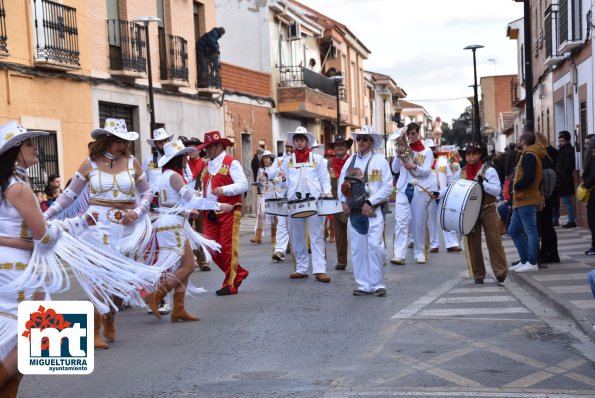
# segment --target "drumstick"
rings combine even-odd
[[[436,198],[433,193],[422,186],[420,185],[417,179],[413,179],[412,178],[411,183],[413,186],[417,186],[420,188],[429,195],[431,199],[436,199]]]

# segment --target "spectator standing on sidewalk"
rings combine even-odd
[[[44,191],[48,197],[52,196],[54,192],[54,189],[57,188],[62,192],[61,187],[61,179],[60,175],[56,174],[53,174],[48,177],[48,182],[44,189]]]
[[[516,272],[526,272],[538,270],[537,260],[539,248],[539,240],[537,228],[537,211],[543,207],[543,198],[540,191],[540,186],[542,174],[542,164],[541,160],[545,155],[545,149],[543,145],[536,143],[535,133],[531,132],[526,132],[518,139],[524,150],[516,166],[513,189],[513,212],[508,232],[514,243],[520,258],[520,262],[509,268]]]
[[[559,194],[562,202],[567,211],[568,218],[568,222],[561,227],[565,228],[572,228],[576,227],[576,222],[573,203],[573,197],[575,192],[574,177],[574,173],[576,168],[575,159],[575,148],[570,144],[571,134],[567,131],[561,131],[558,137],[558,141],[560,146],[558,156],[556,162],[556,171],[558,176]],[[558,202],[558,206],[554,210],[553,219],[554,225],[559,225],[559,213],[560,205]]]
[[[591,138],[587,151],[589,155],[586,159],[582,176],[583,182],[583,186],[587,189],[592,189],[595,185],[595,138]],[[595,255],[595,194],[591,193],[587,205],[587,215],[588,225],[590,229],[592,242],[590,248],[584,253],[587,255]]]

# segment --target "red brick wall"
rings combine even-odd
[[[242,162],[250,162],[252,159],[242,159],[242,134],[248,132],[252,134],[252,147],[250,153],[254,154],[258,148],[259,140],[265,140],[266,149],[276,153],[276,144],[272,142],[272,119],[268,109],[270,108],[228,101],[224,101],[224,109],[226,121],[225,132],[226,136],[233,136],[235,140],[235,157]]]
[[[222,85],[224,89],[234,90],[263,97],[272,97],[271,86],[271,76],[268,74],[251,70],[233,65],[222,63],[221,72]]]

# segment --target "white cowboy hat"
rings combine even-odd
[[[377,150],[381,148],[383,144],[383,138],[380,134],[376,133],[372,127],[368,126],[363,126],[361,130],[355,131],[351,133],[354,140],[357,141],[357,136],[362,135],[366,135],[370,136],[373,140],[374,142],[374,146],[371,150]]]
[[[126,125],[125,120],[119,119],[107,118],[104,124],[104,128],[95,129],[91,133],[91,137],[95,140],[102,135],[113,135],[125,140],[129,141],[133,141],[139,138],[138,132],[128,131]]]
[[[275,154],[270,151],[266,150],[257,156],[259,157],[257,158],[261,159],[266,156],[270,157],[273,161],[276,157],[276,154]]]
[[[30,138],[47,135],[49,134],[48,132],[38,131],[28,131],[17,122],[14,120],[0,126],[0,155],[1,155],[8,150],[13,147],[18,146],[24,141]]]
[[[313,133],[307,131],[304,127],[300,126],[299,126],[294,130],[296,131],[287,133],[287,140],[290,144],[290,145],[294,146],[293,141],[294,136],[299,135],[303,135],[307,137],[308,143],[308,147],[310,148],[314,145],[316,141],[315,137]]]
[[[169,134],[162,128],[160,128],[153,131],[153,138],[150,138],[145,141],[152,147],[156,148],[156,141],[166,140],[167,139],[170,143],[174,137],[174,133]]]
[[[436,147],[436,144],[435,144],[433,139],[429,138],[424,141],[424,146],[429,148]]]
[[[163,148],[165,154],[159,159],[158,164],[159,167],[162,167],[175,157],[180,155],[187,154],[198,154],[199,152],[196,148],[192,147],[185,147],[182,142],[179,138],[178,140],[166,143]]]

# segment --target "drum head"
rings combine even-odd
[[[480,217],[483,199],[483,192],[479,183],[477,183],[470,188],[468,192],[468,199],[464,211],[462,219],[462,234],[467,235],[472,231]]]
[[[447,231],[455,231],[467,235],[472,231],[480,215],[483,201],[483,192],[480,184],[475,181],[465,180],[460,179],[451,184],[447,191],[440,210],[440,219],[441,227]]]

